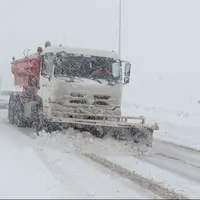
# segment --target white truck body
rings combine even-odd
[[[64,77],[55,77],[53,71],[54,73],[54,66],[52,66],[53,70],[50,78],[40,75],[40,87],[39,94],[42,98],[43,102],[43,114],[45,119],[55,121],[64,122],[69,113],[78,113],[95,114],[110,115],[114,115],[121,116],[121,108],[122,86],[122,75],[120,78],[120,83],[113,85],[108,85],[107,80],[101,80],[101,84],[97,81],[84,78],[75,78],[73,82],[66,82],[70,78]],[[118,55],[114,52],[110,51],[100,51],[89,49],[81,49],[65,47],[55,47],[51,46],[44,49],[43,54],[53,53],[54,55],[57,53],[62,51],[79,55],[88,56],[109,57],[117,60],[119,59]],[[102,105],[94,105],[100,101]]]

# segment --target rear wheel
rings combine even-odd
[[[22,105],[19,99],[16,99],[14,102],[14,108],[15,112],[14,117],[14,122],[17,127],[24,127],[25,125],[24,118],[24,114],[23,110]]]
[[[36,121],[35,123],[36,133],[39,137],[39,132],[43,130],[44,123],[43,116],[43,112],[42,103],[40,102],[38,102],[38,104],[36,108]]]
[[[13,102],[12,94],[9,99],[8,108],[8,120],[10,124],[14,124],[14,112],[13,105],[14,107]]]

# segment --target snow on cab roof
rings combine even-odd
[[[120,59],[118,54],[117,53],[113,51],[99,50],[92,49],[80,48],[75,48],[60,46],[48,46],[50,47],[46,47],[43,51],[43,54],[48,53],[52,53],[56,54],[56,53],[64,51],[68,53],[80,54],[88,56],[92,56],[107,57],[115,59]]]
[[[14,61],[13,62],[13,63],[17,63],[30,59],[35,59],[40,55],[38,53],[35,53],[28,55],[28,57],[24,57],[19,59],[17,59]]]

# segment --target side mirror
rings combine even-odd
[[[45,73],[44,69],[43,71],[42,69],[41,74],[44,78],[46,78],[50,81],[51,80],[51,76],[49,74]]]
[[[130,76],[131,68],[131,64],[127,62],[125,65],[125,67],[124,76],[127,77],[128,76],[129,77]]]
[[[126,77],[124,77],[124,83],[123,84],[125,85],[129,83],[130,81],[130,77],[128,76]]]

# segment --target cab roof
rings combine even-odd
[[[112,51],[100,50],[92,49],[80,48],[76,48],[60,46],[48,46],[50,47],[46,47],[43,51],[43,54],[48,53],[52,53],[56,54],[56,53],[64,51],[68,53],[78,54],[88,56],[94,56],[103,57],[107,57],[115,59],[120,59],[118,54],[116,52]]]

